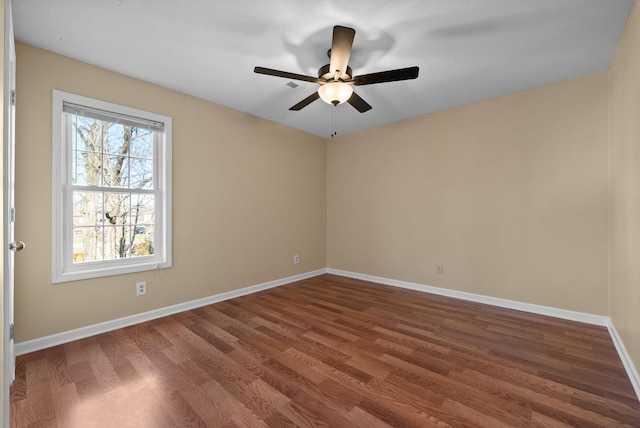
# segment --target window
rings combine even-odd
[[[54,90],[53,97],[53,283],[171,267],[171,117],[164,116]]]

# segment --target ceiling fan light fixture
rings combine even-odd
[[[345,102],[350,98],[353,93],[353,89],[351,85],[340,81],[333,81],[321,85],[318,91],[320,98],[327,103],[336,106]]]

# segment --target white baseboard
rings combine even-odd
[[[332,269],[328,269],[327,273],[388,285],[450,297],[470,301],[511,309],[543,315],[605,327],[609,325],[610,321],[609,317],[586,313],[555,308],[546,306],[526,303],[505,299],[464,292],[408,282],[344,271]]]
[[[630,356],[627,351],[625,346],[614,325],[611,319],[607,327],[613,342],[624,366],[633,387],[640,401],[640,376]]]
[[[532,313],[594,325],[602,326],[607,328],[632,385],[640,401],[640,376],[634,364],[614,326],[612,321],[609,317],[527,303],[446,289],[414,283],[334,269],[327,269],[327,273],[388,285],[455,298]]]
[[[223,293],[150,311],[105,322],[76,329],[15,344],[14,351],[17,356],[40,350],[114,330],[178,313],[249,294],[309,278],[326,273],[326,269],[320,269],[314,271],[263,283],[228,292]]]

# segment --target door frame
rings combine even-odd
[[[9,426],[10,420],[10,387],[15,375],[15,364],[14,343],[12,335],[13,331],[14,296],[13,283],[13,252],[9,250],[9,243],[13,241],[13,227],[14,213],[13,209],[14,173],[14,123],[15,111],[13,93],[15,89],[15,48],[11,8],[11,0],[3,0],[4,20],[3,73],[2,146],[2,186],[3,190],[2,203],[2,211],[3,233],[1,254],[3,266],[2,282],[3,286],[3,331],[2,335],[3,369],[2,383],[3,393],[3,426]]]

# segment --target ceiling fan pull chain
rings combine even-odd
[[[332,120],[332,131],[331,138],[333,138],[337,135],[336,128],[336,110],[337,106],[333,106],[332,110],[331,108]]]

